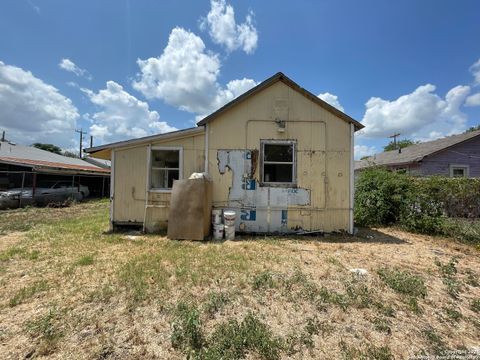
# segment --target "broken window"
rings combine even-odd
[[[172,189],[173,181],[180,179],[181,175],[180,166],[180,149],[151,149],[151,162],[150,185],[151,189],[163,190]]]
[[[296,159],[295,152],[295,141],[269,140],[265,140],[261,142],[262,174],[262,183],[271,184],[284,184],[291,185],[296,183],[295,175],[295,163]]]

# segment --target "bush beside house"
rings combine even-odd
[[[449,236],[465,242],[480,244],[480,179],[468,178],[451,178],[439,177],[417,178],[398,172],[393,172],[380,168],[371,168],[362,172],[357,179],[355,197],[355,215],[356,223],[361,226],[380,226],[396,224],[410,231]]]

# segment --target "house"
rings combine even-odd
[[[480,177],[480,130],[445,137],[437,140],[419,143],[402,149],[389,151],[376,154],[360,161],[355,161],[355,173],[371,166],[382,166],[395,171],[406,171],[408,174],[420,176],[438,175],[450,177]]]
[[[112,160],[111,185],[111,227],[126,225],[140,226],[150,233],[167,227],[170,190],[175,179],[188,178],[193,172],[207,172],[213,181],[213,208],[232,209],[237,211],[236,230],[243,232],[266,233],[278,232],[353,231],[353,134],[363,127],[360,123],[320,99],[291,80],[282,73],[277,73],[200,121],[197,127],[94,147],[86,150],[93,157]]]
[[[47,181],[71,181],[74,183],[88,186],[89,190],[91,196],[100,197],[108,194],[109,183],[110,179],[110,169],[92,164],[81,159],[68,157],[33,147],[16,144],[8,141],[0,141],[0,191],[15,188],[35,188],[38,182]]]

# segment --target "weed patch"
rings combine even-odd
[[[48,283],[43,280],[32,283],[32,285],[25,287],[21,289],[10,299],[9,304],[10,307],[14,307],[24,302],[38,293],[44,291],[48,290]]]
[[[440,271],[442,276],[442,280],[445,286],[446,286],[447,292],[452,298],[457,299],[461,290],[460,284],[456,278],[457,270],[456,266],[458,263],[458,258],[452,257],[449,262],[445,264],[441,263],[438,259],[434,260],[436,265]]]
[[[210,292],[207,296],[206,302],[204,304],[204,311],[211,316],[223,309],[231,300],[231,298],[229,294],[225,292]]]
[[[91,265],[94,263],[94,259],[93,255],[85,255],[81,257],[75,262],[75,265],[80,266],[86,266]]]
[[[63,335],[63,333],[59,327],[58,323],[60,319],[60,314],[57,308],[53,307],[44,315],[34,320],[27,323],[26,326],[29,333],[34,337],[38,338],[40,342],[36,352],[39,356],[48,355],[52,353],[56,350],[58,341]]]
[[[399,293],[413,297],[420,297],[424,298],[427,294],[427,290],[422,277],[409,273],[409,272],[396,269],[381,268],[377,271],[380,277],[390,288]]]
[[[378,347],[371,344],[364,345],[361,349],[354,346],[349,346],[346,342],[342,340],[339,345],[345,360],[354,360],[358,359],[367,360],[390,360],[394,358],[389,347],[385,346]]]
[[[475,312],[479,313],[480,311],[480,298],[478,298],[471,301],[470,308]]]

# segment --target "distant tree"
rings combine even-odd
[[[67,157],[75,158],[79,158],[78,154],[74,152],[69,151],[65,150],[67,151],[64,151],[62,155],[66,156]]]
[[[61,155],[62,153],[62,149],[59,147],[55,145],[51,144],[37,143],[32,144],[33,147],[47,151],[57,154]]]
[[[475,131],[480,130],[480,124],[472,127],[471,127],[464,132],[466,133]]]
[[[370,158],[370,155],[368,155],[361,157],[360,160],[364,160]]]
[[[397,141],[396,145],[396,149],[393,141],[392,141],[386,146],[384,148],[384,152],[394,150],[400,148],[404,148],[409,146],[414,145],[419,143],[419,141],[415,141],[408,139],[405,139]]]

